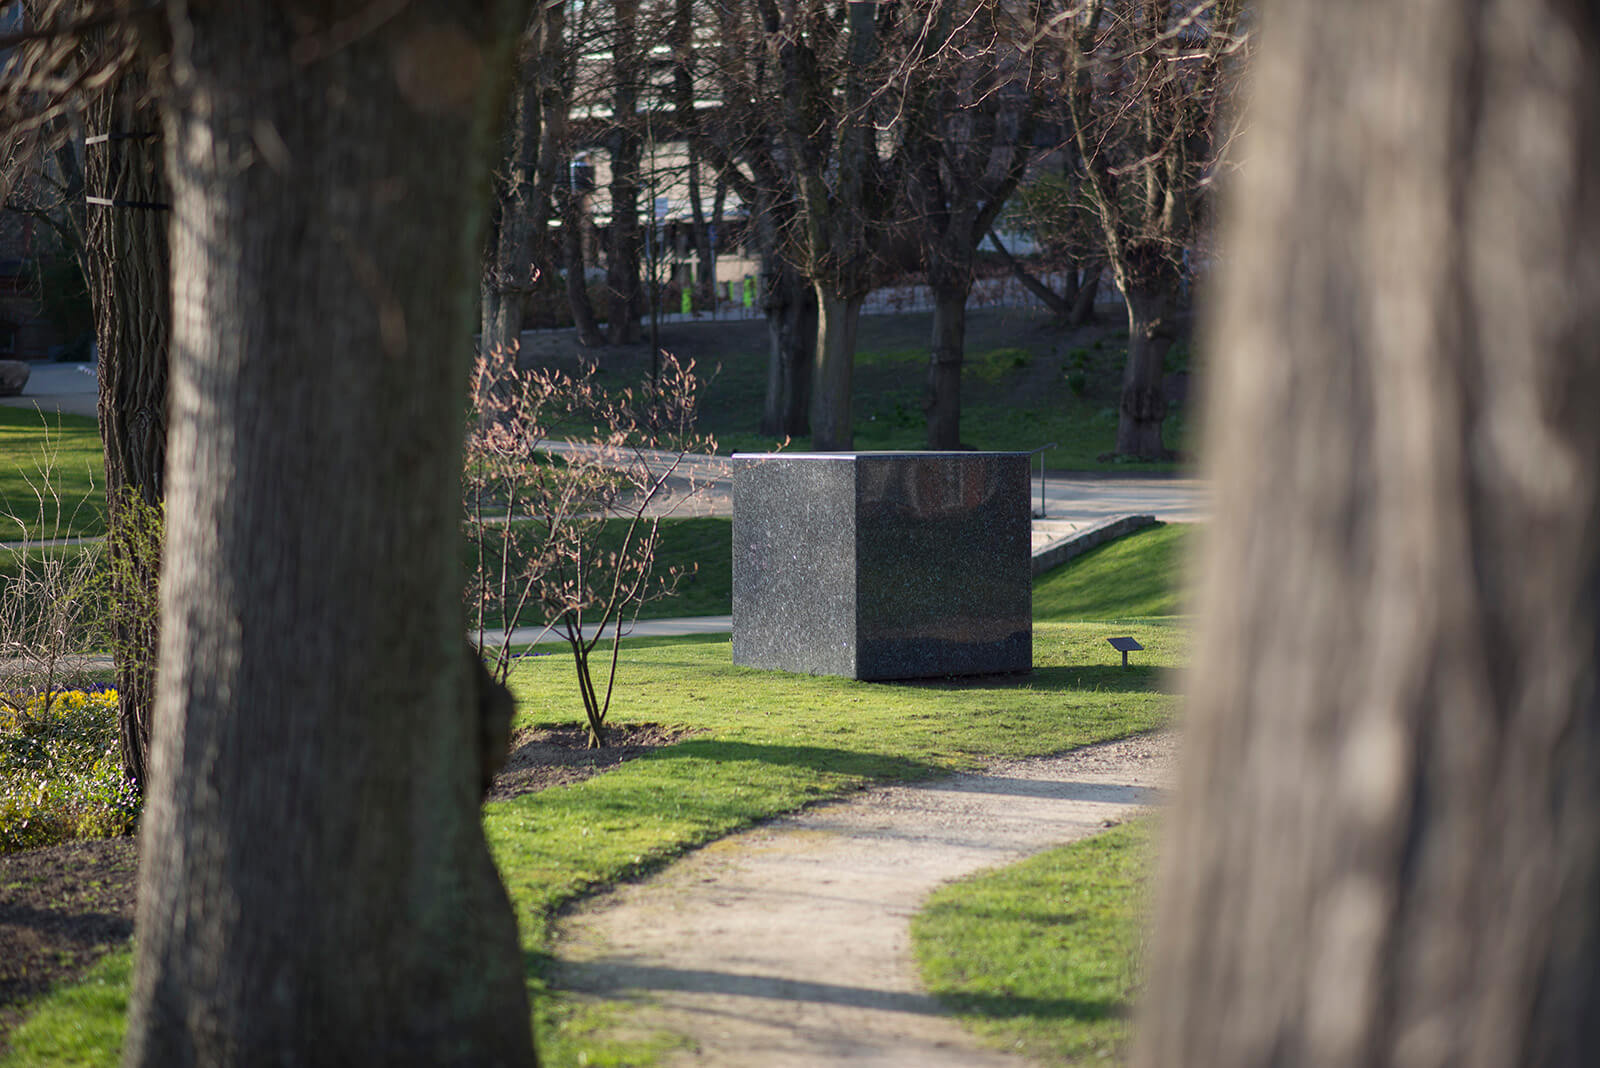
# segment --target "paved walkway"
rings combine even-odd
[[[908,1068],[986,1068],[1020,1064],[1019,1058],[981,1047],[921,988],[911,950],[908,923],[928,894],[942,883],[1096,833],[1157,800],[1170,781],[1175,741],[1167,734],[1093,746],[1054,758],[998,763],[982,773],[867,791],[845,802],[820,806],[713,844],[640,883],[619,886],[570,914],[558,927],[556,985],[583,1000],[626,1001],[626,1029],[634,1034],[665,1030],[688,1038],[691,1047],[669,1064],[793,1068],[839,1065]]]
[[[1200,480],[1189,478],[1131,478],[1047,472],[1043,496],[1045,520],[1035,523],[1035,550],[1041,544],[1118,515],[1147,513],[1165,522],[1195,522],[1209,515],[1209,489]],[[0,405],[95,416],[96,412],[96,382],[90,364],[35,363],[23,396],[0,399]],[[687,457],[678,476],[670,481],[668,495],[659,508],[680,516],[731,515],[731,457]],[[1034,511],[1039,512],[1039,481],[1036,467],[1031,479]],[[553,451],[577,447],[560,442],[550,442]],[[658,466],[666,462],[665,454],[658,454],[653,462]]]
[[[663,637],[702,634],[723,634],[731,632],[731,615],[670,618],[638,621],[623,628],[623,637]],[[510,642],[513,646],[562,642],[565,638],[548,627],[529,626],[517,628],[511,632]],[[488,644],[499,646],[499,636],[491,634],[488,638]],[[585,631],[592,636],[592,628]]]
[[[1209,486],[1197,478],[1103,476],[1095,474],[1045,472],[1042,517],[1040,513],[1040,481],[1036,467],[1030,477],[1030,502],[1035,515],[1035,551],[1042,540],[1051,540],[1122,515],[1149,514],[1164,522],[1197,522],[1209,516],[1210,502]],[[644,450],[637,454],[658,472],[677,461],[678,466],[651,512],[679,516],[732,515],[733,456],[684,456],[680,462],[674,454]],[[544,446],[557,453],[576,454],[593,450],[588,445],[550,440]]]
[[[0,405],[29,409],[36,408],[45,413],[60,412],[91,417],[97,416],[97,384],[92,364],[81,363],[32,362],[29,379],[21,395],[12,397],[0,397]]]

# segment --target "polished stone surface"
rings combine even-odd
[[[1025,671],[1031,667],[1030,502],[1026,453],[886,452],[882,453],[735,454],[733,535],[733,657],[735,664],[865,679],[887,679]]]

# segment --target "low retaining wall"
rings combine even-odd
[[[1153,515],[1127,515],[1103,521],[1046,546],[1031,557],[1032,575],[1036,577],[1046,571],[1071,560],[1099,546],[1132,532],[1159,523]]]

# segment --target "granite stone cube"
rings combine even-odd
[[[735,454],[733,554],[733,662],[741,665],[873,680],[1028,671],[1031,667],[1030,494],[1026,453],[872,452],[867,453]]]

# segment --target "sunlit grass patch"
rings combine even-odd
[[[1103,638],[1122,631],[1114,624],[1039,624],[1035,632],[1035,669],[1031,674],[893,683],[864,683],[734,667],[727,636],[629,641],[625,646],[625,680],[613,713],[618,721],[652,721],[694,732],[683,740],[589,780],[485,806],[484,827],[519,920],[543,1049],[573,1051],[567,1063],[649,1063],[666,1047],[662,1035],[620,1036],[605,1016],[545,990],[550,918],[562,907],[602,887],[658,867],[687,850],[752,824],[878,782],[909,780],[974,766],[986,758],[1039,755],[1149,730],[1167,723],[1175,703],[1169,671],[1187,660],[1188,633],[1177,621],[1150,621],[1139,630],[1148,650],[1141,665],[1124,671]],[[50,998],[26,1026],[28,1058],[5,1063],[115,1063],[115,1042],[93,1045],[79,1036],[104,1032],[106,1012],[121,1020],[102,989],[91,999],[73,986]],[[521,701],[519,724],[575,722],[581,714],[570,664],[560,653],[521,660],[511,679]]]
[[[81,980],[57,990],[39,1001],[31,1015],[8,1036],[10,1049],[3,1063],[9,1068],[90,1068],[117,1064],[124,1034],[133,963],[130,949],[107,954]]]
[[[986,1041],[1038,1062],[1054,1064],[1120,1062],[1130,1031],[1130,1013],[1141,973],[1142,935],[1152,847],[1152,819],[1141,818],[1089,839],[1039,855],[1012,866],[972,876],[937,890],[912,922],[912,938],[926,986]]]
[[[95,420],[66,414],[42,414],[39,410],[0,406],[0,542],[104,534],[103,451]]]
[[[1163,524],[1119,538],[1039,577],[1033,586],[1033,609],[1035,621],[1111,620],[1175,615],[1187,610],[1182,575],[1195,540],[1194,524]]]

